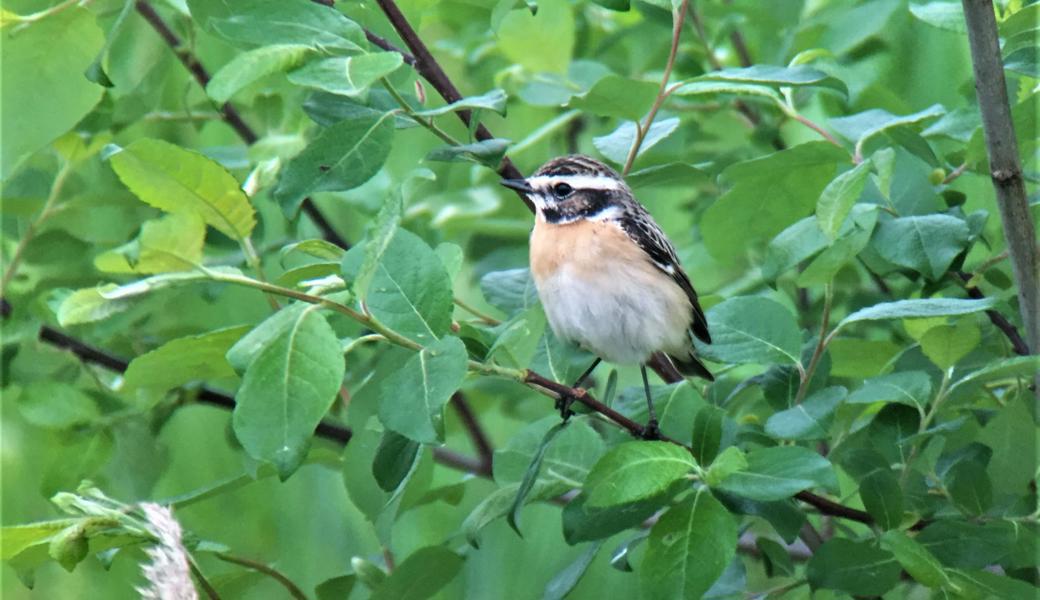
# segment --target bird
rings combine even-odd
[[[592,353],[597,358],[571,388],[578,388],[603,360],[617,364],[639,364],[648,407],[648,422],[643,431],[643,437],[660,436],[645,365],[657,352],[666,355],[682,374],[714,381],[713,375],[695,354],[694,337],[706,344],[712,343],[707,321],[692,283],[680,264],[674,246],[644,206],[635,197],[621,175],[607,165],[589,156],[574,154],[551,159],[526,179],[502,179],[501,185],[523,193],[535,206],[535,223],[530,236],[530,272],[553,334]],[[564,420],[569,416],[569,401],[560,406]]]

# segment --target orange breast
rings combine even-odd
[[[610,223],[583,220],[561,225],[550,224],[538,219],[532,232],[530,243],[530,260],[532,273],[536,281],[552,277],[565,263],[571,272],[579,278],[586,274],[590,276],[602,273],[607,261],[647,263],[646,255],[627,236],[618,226]]]

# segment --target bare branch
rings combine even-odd
[[[494,449],[484,429],[469,403],[461,392],[455,392],[450,399],[451,404],[458,414],[460,419],[476,450],[480,463],[480,470],[490,473],[492,468]]]

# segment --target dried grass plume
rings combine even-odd
[[[157,540],[146,552],[151,562],[142,565],[142,572],[149,586],[137,589],[143,600],[198,600],[198,595],[191,579],[188,555],[182,541],[182,530],[169,508],[153,503],[143,503],[141,507],[148,522],[149,529]]]

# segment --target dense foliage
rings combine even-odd
[[[161,504],[180,522],[200,597],[246,598],[625,598],[865,597],[1036,598],[1038,536],[1035,356],[1031,356],[988,164],[961,3],[944,1],[564,0],[313,2],[306,0],[68,0],[6,0],[2,13],[3,349],[3,596],[13,598],[123,598],[150,584],[140,567],[165,551],[184,555]],[[525,266],[531,212],[497,181],[572,151],[612,162],[673,240],[705,306],[714,342],[699,348],[718,381],[675,381],[665,367],[652,389],[665,440],[636,439],[647,416],[637,367],[602,365],[565,426],[553,405],[592,358],[552,336]],[[1015,130],[1036,218],[1039,2],[1004,0],[995,7]]]

